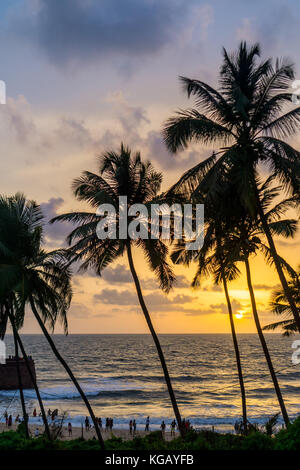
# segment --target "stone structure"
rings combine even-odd
[[[5,364],[0,364],[0,390],[15,390],[19,388],[18,376],[17,371],[17,363],[15,357],[10,356],[6,360]],[[19,356],[19,365],[23,389],[30,389],[34,388],[33,384],[24,359]],[[30,355],[28,358],[33,376],[36,380],[36,374],[34,361]]]

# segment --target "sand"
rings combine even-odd
[[[148,434],[147,432],[138,430],[136,431],[135,436],[130,434],[129,430],[121,429],[113,429],[113,431],[108,431],[102,430],[102,435],[104,440],[111,438],[112,434],[116,437],[120,437],[125,440],[133,439],[133,437],[143,437]],[[78,427],[73,427],[72,432],[72,436],[69,437],[67,427],[65,424],[62,429],[62,434],[61,439],[64,440],[76,439],[82,436],[82,429]],[[84,439],[92,439],[96,434],[94,429],[87,431],[83,428],[83,435]],[[34,433],[37,427],[42,435],[44,427],[40,425],[34,425],[30,424],[29,428],[31,436],[34,436]],[[17,426],[15,423],[9,429],[4,423],[0,423],[0,433],[5,432],[9,430],[16,430]],[[170,432],[165,432],[165,439],[168,441],[174,439]],[[179,433],[177,431],[174,437],[178,437]]]

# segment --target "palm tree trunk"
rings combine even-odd
[[[103,451],[105,449],[104,442],[96,418],[89,402],[87,398],[74,375],[73,374],[70,368],[58,351],[42,320],[39,315],[34,303],[32,296],[30,299],[30,303],[32,311],[50,346],[54,354],[66,371],[73,383],[79,393],[87,408],[91,418],[94,425],[98,440]]]
[[[144,314],[145,318],[153,339],[156,346],[159,357],[164,374],[165,379],[170,397],[174,412],[177,422],[178,428],[182,437],[184,437],[184,430],[182,426],[182,422],[174,391],[172,385],[168,370],[162,349],[157,335],[153,326],[151,318],[143,298],[142,292],[139,280],[134,266],[131,249],[130,242],[127,245],[127,252],[130,269],[133,277],[139,301],[141,307]]]
[[[292,294],[284,273],[280,262],[276,248],[274,242],[268,223],[261,204],[257,187],[255,182],[255,188],[258,210],[258,211],[263,228],[265,234],[267,238],[271,254],[274,261],[277,272],[286,298],[290,306],[296,324],[300,334],[300,317],[299,312]]]
[[[14,342],[15,350],[16,366],[18,379],[20,396],[21,403],[23,416],[23,419],[25,427],[25,434],[27,439],[29,438],[28,419],[28,415],[27,415],[25,403],[21,376],[19,363],[18,346],[16,331],[14,324],[15,323],[12,323]]]
[[[234,347],[235,353],[238,372],[239,381],[241,393],[242,405],[242,410],[244,429],[245,433],[247,433],[248,422],[247,419],[246,396],[243,377],[242,368],[239,349],[235,328],[233,317],[232,307],[228,291],[226,277],[222,271],[222,278],[229,315],[231,330]]]
[[[40,394],[38,386],[34,376],[31,369],[29,362],[28,357],[26,353],[22,342],[20,337],[18,333],[16,333],[17,335],[17,340],[18,342],[24,358],[27,368],[36,393],[39,405],[41,412],[46,434],[48,439],[51,440],[51,436],[49,426],[44,407]]]
[[[43,404],[35,378],[32,372],[26,352],[20,337],[15,326],[13,316],[9,313],[9,317],[14,333],[15,335],[16,333],[16,338],[21,350],[29,374],[35,390],[39,404],[45,428],[45,431],[47,436],[50,441],[51,439],[50,430]]]
[[[258,334],[264,353],[268,366],[273,383],[284,421],[287,427],[289,423],[289,419],[283,399],[277,378],[272,362],[266,342],[262,331],[258,315],[256,306],[256,302],[251,278],[250,267],[248,258],[246,256],[245,260],[248,288],[249,290],[252,308],[254,318]]]

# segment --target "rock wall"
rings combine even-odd
[[[15,390],[19,388],[19,385],[17,371],[16,359],[13,357],[7,359],[5,364],[0,364],[0,390]],[[24,389],[30,389],[34,388],[32,381],[25,362],[24,358],[19,358],[19,363],[22,385]],[[34,377],[36,380],[36,374],[34,361],[30,357],[29,359],[30,367]]]

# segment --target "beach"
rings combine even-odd
[[[150,415],[150,426],[153,431],[159,429],[163,419],[166,423],[168,432],[174,416],[152,338],[147,335],[55,335],[56,344],[72,367],[74,374],[79,381],[97,417],[101,417],[104,425],[106,417],[114,417],[114,429],[129,430],[129,419],[135,419],[138,431],[144,431],[146,419]],[[169,352],[168,364],[182,417],[189,420],[195,429],[214,428],[220,432],[232,432],[236,421],[241,419],[241,400],[231,335],[196,335],[161,335],[160,339],[164,349]],[[45,409],[59,409],[59,415],[66,415],[65,423],[72,422],[73,429],[80,428],[88,413],[85,405],[74,387],[51,353],[43,335],[24,335],[23,340],[26,350],[34,357],[39,387]],[[280,411],[265,362],[261,360],[261,348],[257,335],[241,334],[239,340],[242,360],[246,363],[245,385],[247,392],[248,420],[261,426],[271,417]],[[275,368],[280,371],[279,377],[291,419],[295,419],[299,413],[298,399],[300,383],[300,365],[291,365],[291,339],[281,337],[276,334],[268,334],[266,338],[271,352]],[[22,412],[18,390],[0,390],[0,422],[4,422],[3,415],[5,411],[15,417]],[[34,390],[24,389],[24,395],[30,425],[42,425],[41,419],[32,416],[35,407],[39,414],[39,407]],[[13,338],[9,334],[6,338],[7,354],[13,354]],[[283,423],[280,415],[278,423]]]
[[[82,437],[86,440],[96,438],[96,434],[94,428],[87,431],[84,428],[82,431],[81,427],[73,427],[72,432],[72,436],[69,436],[67,428],[67,423],[62,428],[62,434],[59,439],[66,440],[76,439]],[[136,437],[145,437],[149,432],[139,430],[134,434],[130,434],[129,430],[116,428],[111,431],[102,430],[102,436],[104,440],[110,439],[112,436],[124,439],[125,440],[130,440]],[[6,432],[10,430],[17,431],[18,424],[13,423],[11,427],[7,427],[5,423],[0,423],[0,433]],[[33,437],[36,429],[38,428],[41,435],[44,431],[44,426],[39,425],[29,424],[29,430],[32,437]],[[165,432],[165,440],[169,441],[175,438],[169,432]],[[175,432],[175,437],[179,436],[179,432]]]

